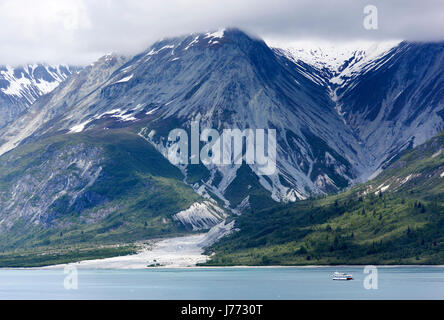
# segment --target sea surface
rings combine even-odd
[[[226,268],[183,268],[179,269],[155,268],[134,270],[110,269],[103,270],[77,269],[77,289],[75,289],[75,274],[72,270],[56,269],[47,270],[37,269],[0,269],[0,299],[172,299],[337,299],[444,299],[444,267],[417,266],[419,267],[377,267],[377,282],[375,279],[376,273],[364,273],[364,267],[281,267],[259,268],[252,267]],[[332,281],[332,275],[335,271],[352,273],[354,280],[349,281]],[[365,277],[371,274],[374,280],[364,284]],[[377,283],[377,289],[367,289],[370,283],[375,288]]]

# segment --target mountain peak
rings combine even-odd
[[[172,54],[182,51],[187,51],[190,49],[195,49],[216,48],[220,47],[224,44],[232,44],[239,45],[247,43],[251,46],[251,41],[256,41],[263,42],[263,41],[250,36],[245,32],[237,28],[218,28],[220,29],[207,31],[208,32],[193,33],[177,37],[160,39],[151,45],[143,54],[151,55],[168,52]]]

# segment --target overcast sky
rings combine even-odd
[[[217,29],[221,27],[238,27],[263,38],[290,41],[305,39],[342,42],[356,40],[384,40],[401,39],[431,41],[444,39],[444,0],[380,0],[376,1],[348,0],[330,0],[326,1],[306,0],[226,0],[222,1],[200,0],[164,0],[160,1],[126,0],[0,0],[0,64],[20,64],[38,61],[57,63],[86,64],[92,62],[100,56],[111,51],[126,54],[134,54],[148,47],[151,43],[159,38]],[[366,30],[363,26],[365,5],[374,5],[378,10],[378,30]]]

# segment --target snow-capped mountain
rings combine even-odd
[[[109,55],[103,57],[96,62],[84,68],[65,81],[53,91],[43,96],[30,107],[26,111],[26,112],[12,124],[4,128],[0,133],[5,142],[0,147],[0,155],[14,148],[25,139],[33,135],[33,133],[39,130],[44,130],[45,127],[51,129],[50,123],[53,118],[58,116],[63,113],[68,113],[66,117],[75,119],[77,117],[75,109],[69,109],[76,101],[86,97],[92,92],[98,89],[116,68],[120,66],[125,60],[123,57],[117,57]]]
[[[189,129],[192,121],[199,120],[201,128],[214,128],[218,130],[237,128],[277,129],[277,173],[270,176],[260,176],[255,165],[196,165],[180,166],[184,179],[201,196],[215,199],[235,210],[260,208],[267,199],[290,201],[306,198],[312,194],[338,191],[356,182],[365,180],[413,141],[429,138],[443,128],[443,44],[386,43],[369,46],[360,50],[342,50],[335,54],[307,49],[309,53],[299,50],[271,49],[264,41],[251,37],[235,28],[211,33],[195,34],[159,41],[143,52],[131,58],[108,55],[74,75],[50,93],[37,100],[26,114],[7,127],[0,135],[0,154],[9,151],[21,144],[34,143],[47,136],[93,136],[101,132],[131,132],[138,135],[165,156],[168,133],[175,128]]]
[[[31,104],[38,98],[43,95],[50,92],[69,76],[74,72],[78,71],[79,67],[73,67],[62,65],[32,64],[29,65],[14,67],[8,65],[4,66],[0,66],[0,128],[16,118],[28,109]]]
[[[351,184],[360,174],[366,160],[357,141],[338,115],[327,89],[319,82],[307,77],[307,73],[312,72],[275,53],[261,40],[252,38],[237,29],[194,35],[158,41],[146,51],[126,61],[115,56],[104,57],[95,65],[86,68],[40,101],[36,102],[18,126],[13,126],[2,137],[6,142],[1,148],[3,152],[10,150],[24,139],[36,139],[40,136],[65,132],[69,134],[79,133],[94,129],[106,119],[113,119],[123,126],[130,126],[137,122],[139,133],[152,143],[160,151],[164,150],[169,131],[177,127],[188,129],[192,120],[199,120],[202,128],[214,128],[220,130],[227,128],[272,128],[277,130],[278,173],[271,176],[258,176],[254,174],[257,170],[253,165],[241,170],[239,165],[199,167],[200,179],[192,181],[193,188],[204,196],[213,195],[233,206],[255,201],[250,193],[255,189],[258,199],[268,194],[275,200],[292,201],[306,197],[311,193],[336,191]],[[189,182],[195,166],[183,168]],[[242,192],[235,192],[234,188],[243,186]],[[100,73],[101,81],[96,80]]]
[[[367,173],[362,176],[363,181],[379,173],[387,163],[405,149],[422,143],[444,128],[443,117],[443,96],[444,80],[443,76],[444,54],[444,43],[412,43],[396,41],[373,43],[366,42],[350,44],[341,46],[305,44],[302,48],[290,45],[274,50],[300,64],[306,63],[317,69],[330,93],[336,109],[346,125],[350,127],[361,144],[365,146],[369,161]]]

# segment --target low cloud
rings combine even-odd
[[[130,0],[0,0],[0,64],[21,64],[31,62],[41,62],[81,64],[90,63],[103,54],[112,51],[127,54],[133,54],[146,48],[159,38],[216,29],[220,27],[238,27],[264,38],[291,41],[305,39],[316,39],[332,41],[381,40],[401,39],[425,41],[444,40],[444,2],[440,0],[419,1],[409,0],[380,0],[371,2],[355,0],[317,1],[301,0],[297,1],[281,0],[274,1],[254,0],[231,0],[219,1],[197,0],[190,1],[180,0],[148,1]],[[378,8],[378,30],[367,30],[363,27],[364,7],[370,4]]]

